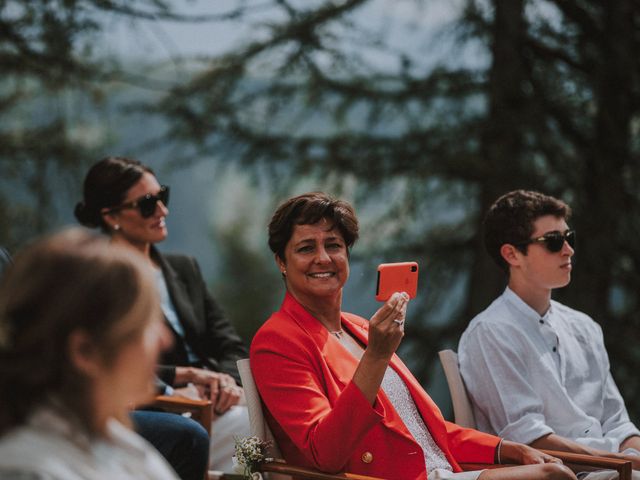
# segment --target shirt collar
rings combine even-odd
[[[503,294],[503,299],[521,313],[524,318],[537,323],[541,319],[548,321],[552,314],[553,306],[551,303],[549,308],[542,317],[532,308],[527,304],[512,290],[507,286]]]

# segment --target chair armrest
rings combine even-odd
[[[543,452],[560,459],[568,466],[572,466],[578,470],[601,469],[617,470],[620,480],[632,480],[632,465],[630,461],[618,459],[555,451],[541,450]],[[261,471],[290,475],[303,479],[314,480],[382,480],[374,477],[350,473],[329,474],[306,468],[290,465],[282,461],[261,463]],[[464,471],[486,469],[492,469],[516,466],[512,464],[490,464],[462,463],[461,467]]]
[[[206,429],[209,434],[211,433],[212,415],[212,403],[208,400],[199,400],[176,396],[158,395],[155,398],[151,406],[167,412],[180,414],[187,416],[200,423]]]
[[[496,469],[510,467],[519,466],[514,464],[491,464],[469,463],[459,463],[459,465],[463,471],[473,471],[487,469]]]
[[[303,467],[295,466],[279,461],[261,463],[260,470],[264,472],[268,472],[277,473],[285,475],[290,475],[300,479],[317,480],[343,480],[347,479],[354,480],[383,480],[376,477],[372,477],[358,474],[348,473],[329,474]]]
[[[616,470],[619,475],[619,480],[631,480],[632,476],[632,465],[631,461],[619,459],[604,457],[549,450],[539,450],[545,453],[560,459],[568,466],[575,468],[581,468],[578,466],[584,466],[588,468],[581,469],[585,471],[592,469],[605,469]]]
[[[632,476],[632,465],[631,461],[604,457],[540,449],[540,451],[560,459],[566,465],[575,471],[587,471],[599,469],[617,470],[619,476],[619,480],[631,480]],[[464,471],[499,468],[517,466],[512,464],[489,464],[463,463],[459,465]]]

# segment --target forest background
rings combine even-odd
[[[640,422],[640,316],[640,140],[640,2],[633,0],[215,0],[0,0],[0,243],[14,252],[34,237],[74,222],[71,211],[81,196],[81,181],[88,167],[103,156],[115,154],[137,158],[155,169],[161,182],[172,185],[168,239],[161,249],[196,255],[215,294],[247,341],[280,302],[284,290],[266,243],[266,225],[275,206],[290,195],[320,189],[353,202],[362,222],[362,237],[352,254],[352,275],[345,293],[345,309],[368,317],[377,309],[373,296],[377,262],[415,260],[421,264],[420,295],[411,305],[401,355],[447,413],[447,392],[436,355],[439,349],[455,347],[468,321],[502,291],[506,281],[483,250],[480,233],[482,214],[497,196],[516,188],[537,189],[564,199],[574,208],[570,224],[578,233],[572,284],[554,293],[555,298],[592,316],[603,327],[614,373],[635,423]]]

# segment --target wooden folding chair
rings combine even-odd
[[[251,434],[263,440],[270,441],[272,445],[269,453],[276,459],[271,462],[266,462],[261,465],[261,471],[269,474],[270,480],[285,480],[294,477],[302,479],[332,480],[339,479],[364,480],[382,480],[372,477],[349,473],[329,474],[306,468],[287,464],[281,454],[274,437],[263,415],[262,404],[259,393],[255,384],[248,359],[240,359],[237,363],[243,386],[249,414]]]
[[[158,409],[166,412],[179,414],[193,419],[202,425],[210,435],[211,434],[212,414],[212,408],[211,401],[207,400],[198,400],[175,396],[157,395],[151,406]]]

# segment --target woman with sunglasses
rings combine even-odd
[[[166,322],[174,335],[173,347],[166,351],[161,358],[160,376],[168,385],[165,393],[209,399],[213,402],[215,425],[212,429],[210,465],[214,470],[231,471],[234,446],[233,436],[248,435],[248,416],[244,402],[244,393],[239,383],[236,361],[247,356],[246,348],[229,321],[209,293],[196,260],[188,256],[163,254],[154,246],[167,237],[166,217],[168,213],[169,187],[159,183],[151,169],[135,160],[121,157],[107,157],[94,165],[89,171],[84,182],[84,200],[76,205],[75,215],[83,225],[100,229],[111,237],[111,243],[135,249],[143,254],[153,268]]]

